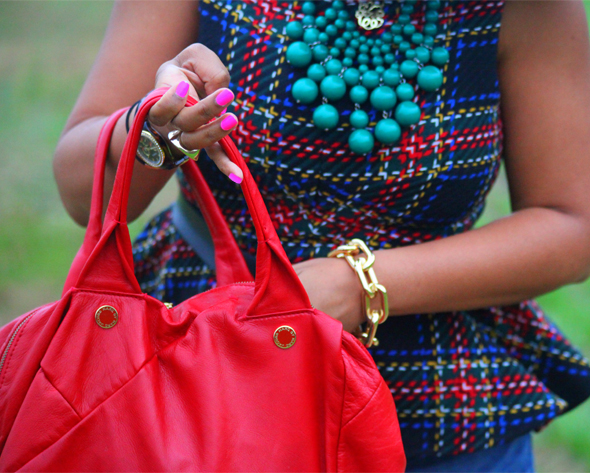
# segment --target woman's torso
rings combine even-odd
[[[443,67],[444,84],[437,92],[419,92],[416,101],[423,109],[420,123],[404,133],[396,145],[378,146],[368,155],[354,154],[346,144],[351,128],[347,120],[355,105],[346,97],[337,103],[341,124],[333,131],[318,130],[312,123],[312,112],[319,103],[308,105],[297,104],[290,93],[294,82],[305,75],[305,69],[294,68],[285,59],[285,50],[292,41],[284,35],[287,22],[302,16],[301,3],[200,0],[199,41],[217,53],[229,70],[235,98],[233,110],[240,120],[233,137],[259,187],[289,259],[295,263],[326,254],[349,238],[362,238],[374,250],[422,243],[470,230],[481,213],[488,193],[499,171],[502,146],[502,128],[499,113],[500,94],[495,62],[502,11],[502,2],[442,2],[435,45],[446,47],[451,60]],[[565,409],[565,400],[581,375],[588,375],[588,365],[548,320],[533,300],[511,306],[440,314],[419,314],[390,318],[379,330],[380,346],[370,350],[395,400],[408,459],[440,456],[492,447],[540,427]],[[177,302],[215,286],[215,273],[190,249],[171,223],[168,211],[153,220],[135,245],[136,272],[144,290],[161,299]],[[241,248],[255,255],[256,245],[254,229],[239,187],[227,179],[208,158],[198,162]],[[390,23],[399,16],[399,2],[385,3],[385,15]],[[419,1],[412,22],[421,30],[424,5]],[[380,115],[366,107],[373,127]],[[349,1],[345,7],[353,17],[358,4]],[[185,183],[181,180],[184,195],[192,201]],[[315,2],[320,12],[328,2]]]

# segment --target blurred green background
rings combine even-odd
[[[0,325],[37,306],[58,298],[71,261],[82,240],[83,230],[71,221],[62,207],[52,173],[52,155],[64,124],[100,46],[112,5],[111,1],[0,1],[0,141],[2,148],[0,157]],[[590,471],[590,401],[584,405],[553,423],[535,438],[537,469],[542,472]],[[586,354],[590,356],[590,280],[582,284],[569,286],[537,299],[562,329]],[[506,182],[503,174],[494,187],[479,226],[510,212]],[[175,183],[170,183],[142,217],[131,226],[132,233],[138,232],[147,219],[176,196]]]

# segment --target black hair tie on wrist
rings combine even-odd
[[[127,134],[129,132],[130,128],[129,121],[130,115],[133,110],[138,108],[143,99],[143,98],[136,102],[128,109],[125,120]]]

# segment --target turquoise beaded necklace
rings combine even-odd
[[[416,87],[409,82],[414,79],[419,88],[427,92],[438,90],[444,81],[441,68],[449,61],[449,53],[444,47],[434,47],[434,36],[437,34],[440,0],[427,0],[425,8],[425,23],[420,33],[411,22],[417,0],[403,0],[398,19],[376,38],[367,35],[366,31],[380,29],[386,23],[383,2],[361,1],[355,15],[357,21],[352,20],[343,0],[334,0],[326,10],[316,12],[317,2],[307,1],[302,4],[303,20],[291,20],[286,27],[286,35],[294,41],[287,47],[286,60],[294,67],[307,68],[307,77],[298,79],[292,86],[292,97],[301,104],[313,104],[321,93],[322,103],[313,111],[313,123],[318,128],[328,130],[336,128],[340,120],[340,114],[335,106],[348,92],[355,109],[350,115],[350,124],[354,130],[349,136],[348,143],[352,151],[358,154],[369,154],[374,146],[375,138],[384,145],[394,144],[400,139],[403,128],[419,123],[422,111],[414,101]],[[367,128],[370,120],[367,112],[362,109],[366,103],[383,114],[371,133]]]

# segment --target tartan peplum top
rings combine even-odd
[[[387,146],[377,144],[370,155],[356,155],[346,145],[351,129],[347,119],[355,107],[347,96],[335,105],[341,115],[337,130],[321,131],[312,124],[311,116],[320,99],[311,105],[296,104],[290,92],[294,82],[305,75],[305,69],[294,68],[286,61],[285,52],[291,42],[284,33],[287,21],[302,17],[301,2],[200,0],[199,41],[218,54],[230,72],[235,101],[231,109],[240,120],[232,136],[254,176],[291,263],[324,256],[349,238],[361,238],[374,250],[417,244],[470,230],[483,210],[486,198],[498,174],[502,153],[502,129],[496,55],[503,3],[494,1],[442,2],[436,45],[448,48],[451,60],[443,67],[444,84],[437,92],[417,91],[417,100],[423,112],[419,125],[404,131],[398,144]],[[395,400],[407,456],[410,462],[489,448],[539,428],[590,395],[589,363],[564,337],[533,299],[519,304],[468,311],[391,317],[379,329],[380,346],[369,349]],[[136,273],[143,290],[156,298],[175,303],[216,286],[215,272],[200,259],[176,230],[168,208],[149,223],[134,244]],[[204,153],[198,163],[213,192],[240,247],[253,255],[257,252],[254,228],[239,186],[223,175]],[[399,2],[385,3],[386,27],[401,13]],[[419,1],[411,22],[422,30],[424,5]],[[371,110],[369,127],[374,127],[381,114]],[[185,183],[180,177],[182,193],[192,202]],[[353,16],[357,4],[348,0],[346,7]]]

